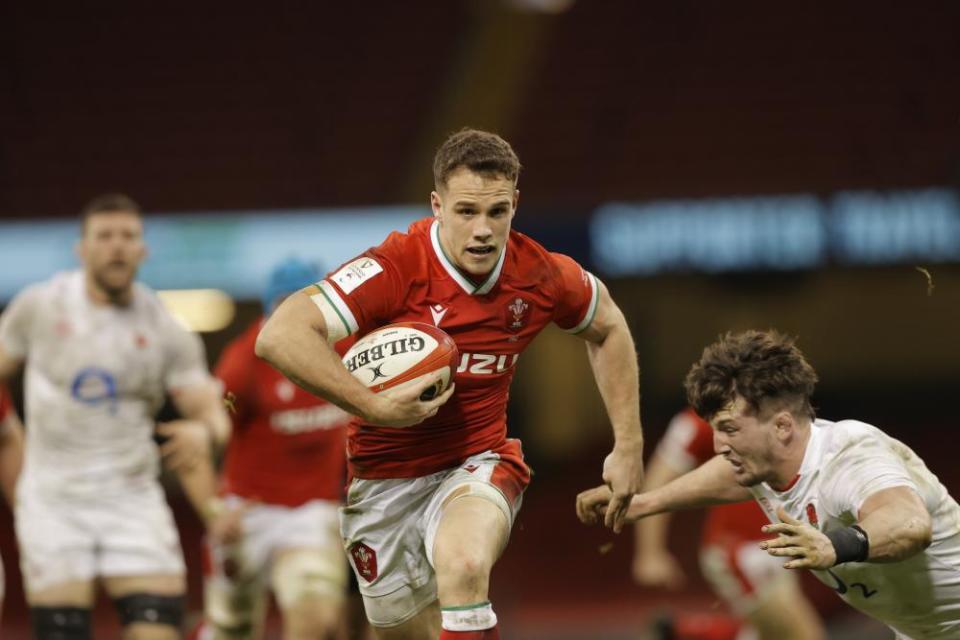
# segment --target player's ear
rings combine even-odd
[[[789,411],[779,411],[774,418],[774,424],[777,434],[781,439],[785,439],[793,435],[796,425],[792,415]]]
[[[520,194],[519,188],[514,190],[513,199],[513,208],[514,214],[516,211],[518,206]]]
[[[436,191],[432,191],[430,195],[431,206],[433,213],[434,217],[439,219],[441,217],[442,207],[442,202],[440,194]]]

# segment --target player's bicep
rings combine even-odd
[[[911,518],[919,518],[929,520],[930,516],[922,499],[912,487],[904,486],[897,486],[880,490],[868,496],[863,502],[858,515],[858,521],[862,522],[880,518],[895,520],[905,520]]]
[[[204,381],[177,388],[171,394],[171,400],[180,415],[187,419],[203,419],[211,413],[220,411],[222,404],[222,386],[215,378],[209,378]]]
[[[602,343],[609,334],[619,328],[626,327],[626,320],[618,305],[614,302],[605,285],[598,279],[593,278],[597,289],[597,301],[595,310],[589,322],[580,330],[572,333],[585,340],[595,343]]]

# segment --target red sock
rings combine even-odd
[[[489,629],[478,631],[453,631],[442,629],[438,640],[501,640],[496,626]]]

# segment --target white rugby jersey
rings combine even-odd
[[[83,272],[72,270],[27,288],[13,300],[0,318],[0,344],[10,356],[26,359],[25,384],[26,442],[24,466],[20,481],[22,491],[39,491],[46,495],[72,497],[103,494],[153,481],[159,472],[158,450],[152,438],[155,414],[161,409],[165,391],[210,381],[201,340],[177,324],[150,289],[136,282],[130,306],[95,305],[86,293]]]
[[[960,638],[960,507],[937,478],[911,449],[871,425],[851,420],[836,422],[816,419],[811,429],[811,435],[797,479],[788,489],[778,492],[765,483],[752,487],[752,492],[772,522],[778,522],[775,509],[782,504],[789,515],[826,531],[849,526],[857,522],[860,507],[870,495],[887,488],[905,486],[913,488],[923,500],[932,517],[934,542],[923,552],[896,563],[845,563],[824,571],[812,572],[823,582],[832,588],[849,604],[911,638]]]

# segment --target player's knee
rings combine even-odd
[[[31,607],[31,618],[36,640],[91,640],[90,623],[90,609],[71,607]]]
[[[183,624],[184,610],[184,598],[180,596],[157,595],[144,593],[133,593],[115,599],[115,604],[121,623],[125,629],[125,638],[132,640],[152,640],[156,638],[178,637]]]
[[[331,603],[303,600],[295,605],[283,610],[284,630],[284,640],[325,640],[335,638],[339,627],[340,607]]]

